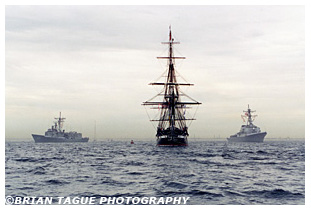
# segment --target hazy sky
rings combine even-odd
[[[165,70],[165,62],[159,62],[155,57],[166,55],[167,46],[160,44],[168,39],[168,26],[172,25],[173,37],[182,43],[176,47],[176,54],[188,57],[177,65],[177,71],[195,86],[184,89],[186,93],[202,103],[197,112],[196,119],[189,128],[190,137],[226,137],[239,131],[242,121],[240,116],[249,103],[259,116],[254,123],[268,133],[267,137],[304,137],[305,127],[305,39],[304,6],[299,6],[6,6],[5,29],[5,63],[5,129],[7,138],[30,138],[32,133],[41,134],[53,124],[53,118],[58,116],[60,110],[66,119],[65,129],[81,132],[93,139],[95,120],[98,138],[151,138],[155,136],[155,131],[141,103],[156,95],[158,90],[147,84],[158,78]],[[147,110],[150,115],[157,114]]]

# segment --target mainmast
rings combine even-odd
[[[248,107],[247,111],[242,111],[246,113],[244,114],[248,117],[247,124],[248,125],[253,125],[254,118],[258,115],[252,115],[253,112],[257,112],[256,111],[252,111],[249,107],[249,103],[248,106]]]
[[[62,132],[62,129],[63,123],[66,118],[62,118],[61,115],[61,111],[60,114],[58,118],[53,118],[57,120],[58,130],[60,132]],[[57,129],[56,127],[55,129]]]
[[[165,95],[167,100],[165,101],[169,104],[168,105],[169,127],[174,128],[175,126],[175,119],[176,109],[175,105],[179,100],[179,88],[177,84],[175,70],[174,66],[176,57],[174,57],[173,50],[173,44],[179,44],[178,42],[174,42],[174,38],[172,38],[171,26],[169,29],[169,42],[163,43],[169,45],[169,52],[168,57],[158,57],[158,59],[168,59],[168,63],[169,67],[166,84],[165,87],[165,91],[164,95]],[[185,57],[178,57],[180,59],[185,59]],[[184,119],[184,116],[182,116],[182,119]],[[185,126],[181,125],[181,128]],[[182,121],[180,122],[182,125]],[[162,127],[163,129],[163,126],[159,126]]]

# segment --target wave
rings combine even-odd
[[[44,158],[38,158],[30,157],[26,157],[24,158],[15,158],[14,160],[18,162],[44,162],[58,160],[63,160],[66,158],[62,157],[58,157]]]
[[[269,155],[270,153],[267,152],[262,150],[259,150],[255,153],[260,154],[265,154]]]
[[[31,169],[25,172],[31,173],[37,175],[47,174],[46,173],[46,169],[44,167],[39,166],[37,167],[33,168],[35,169]]]
[[[193,190],[188,193],[191,195],[202,195],[214,197],[224,197],[224,195],[219,193],[214,193],[206,191],[200,190]]]
[[[254,196],[252,195],[259,196],[269,198],[274,198],[272,199],[278,198],[282,198],[287,197],[285,198],[292,197],[304,197],[304,194],[292,192],[286,190],[280,189],[275,189],[271,190],[257,190],[242,192],[250,196]]]
[[[71,183],[69,182],[63,181],[55,179],[51,179],[46,181],[45,182],[45,183],[53,185],[63,185]]]
[[[167,187],[170,187],[175,188],[182,189],[187,187],[187,185],[177,182],[169,181],[171,182],[167,182],[163,184]]]

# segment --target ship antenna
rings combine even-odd
[[[95,119],[94,132],[94,141],[96,141],[96,121]]]
[[[172,39],[171,32],[171,24],[169,27],[169,41],[173,40]]]
[[[249,107],[249,103],[248,106],[248,121],[250,125],[252,124],[251,111]]]
[[[59,117],[60,118],[53,118],[59,121],[57,121],[58,124],[58,128],[61,133],[62,129],[62,124],[66,118],[62,118],[61,115],[61,111]]]

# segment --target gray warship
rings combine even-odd
[[[261,132],[260,128],[254,125],[253,123],[254,119],[257,115],[252,115],[253,111],[249,108],[249,104],[248,107],[247,111],[242,111],[246,114],[242,115],[241,116],[244,122],[245,122],[245,119],[243,118],[247,118],[247,122],[246,125],[242,125],[240,130],[241,131],[236,134],[232,135],[228,138],[226,139],[230,142],[263,142],[267,132]]]
[[[55,125],[48,129],[45,133],[45,135],[41,135],[33,134],[32,135],[33,138],[36,143],[67,143],[84,142],[88,142],[90,138],[86,137],[83,138],[81,133],[78,133],[74,131],[69,132],[65,132],[65,130],[62,130],[63,123],[66,118],[62,118],[61,116],[61,112],[60,111],[60,115],[58,118],[54,118],[56,119]]]

